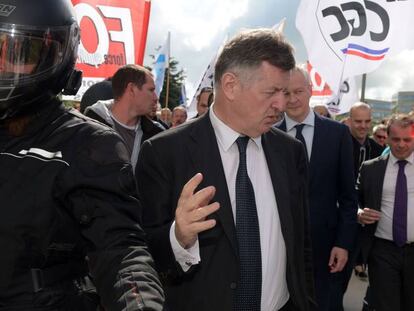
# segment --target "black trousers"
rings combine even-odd
[[[414,310],[414,243],[399,247],[394,244],[394,242],[382,239],[376,238],[370,254],[368,262],[369,268],[368,272],[371,289],[372,307],[377,311],[403,311]]]

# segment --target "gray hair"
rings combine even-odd
[[[307,65],[305,64],[297,64],[293,69],[294,73],[295,72],[301,73],[303,77],[304,77],[307,84],[312,85],[311,79],[307,69]]]
[[[222,77],[227,72],[239,73],[247,69],[256,69],[265,61],[274,66],[286,71],[293,69],[295,65],[295,60],[293,54],[293,48],[284,38],[279,32],[271,29],[256,29],[254,30],[248,30],[241,32],[237,35],[224,46],[215,64],[215,86],[219,85]]]
[[[387,123],[387,132],[388,136],[390,133],[390,129],[392,125],[396,125],[402,128],[413,127],[414,125],[414,120],[407,114],[395,114],[391,116]]]
[[[377,124],[379,125],[374,126],[373,130],[373,134],[374,134],[378,131],[380,130],[385,131],[387,131],[387,126],[383,124]]]

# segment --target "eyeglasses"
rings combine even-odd
[[[388,137],[381,135],[375,134],[375,136],[379,139],[385,139]]]

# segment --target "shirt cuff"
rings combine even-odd
[[[359,224],[360,225],[363,227],[365,227],[365,224],[360,221],[359,219],[360,215],[363,211],[363,209],[359,207],[358,206],[357,217],[357,221]]]
[[[200,259],[199,240],[197,239],[193,246],[185,250],[179,243],[176,237],[175,232],[175,220],[171,226],[169,235],[172,248],[176,261],[179,263],[184,272],[187,272],[191,266],[198,264],[201,260]]]

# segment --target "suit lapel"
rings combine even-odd
[[[280,147],[282,147],[277,138],[277,133],[271,131],[262,136],[262,143],[272,182],[276,200],[282,231],[287,248],[289,246],[288,239],[292,237],[294,233],[293,229],[293,224],[292,215],[290,211],[289,187],[287,182],[288,178],[287,164],[282,156]]]
[[[216,194],[212,201],[216,201],[220,203],[220,208],[217,212],[218,220],[222,225],[224,231],[230,242],[235,253],[238,254],[235,226],[228,190],[221,158],[217,143],[216,137],[207,112],[206,114],[197,121],[198,123],[194,128],[190,135],[189,145],[187,145],[195,170],[203,174],[203,181],[201,187],[212,185],[216,187]]]
[[[278,126],[279,129],[285,132],[286,132],[286,119],[283,119],[282,123]]]
[[[374,179],[375,184],[375,188],[373,192],[378,199],[376,201],[375,208],[378,210],[382,209],[381,208],[381,202],[383,187],[384,180],[387,164],[389,160],[389,154],[387,155],[382,157],[378,159],[377,165],[377,169],[374,170],[374,171],[376,175]]]

